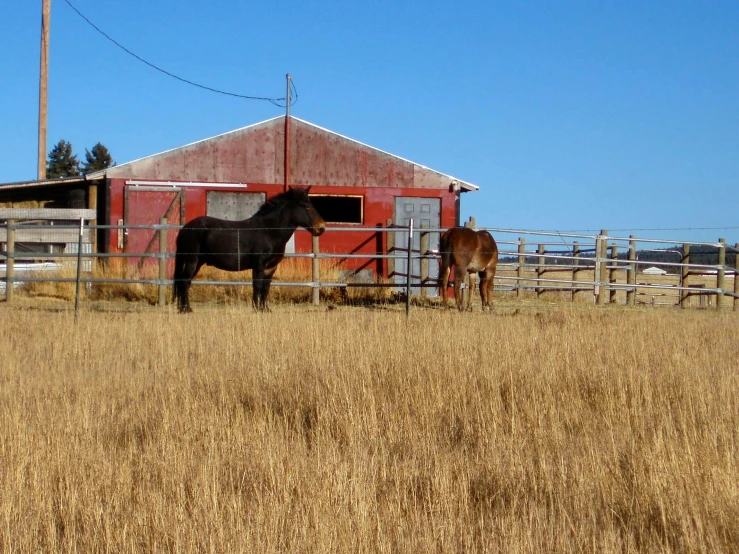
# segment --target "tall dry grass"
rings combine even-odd
[[[452,310],[416,310],[409,319],[392,310],[337,309],[330,311],[277,307],[270,315],[226,308],[204,308],[187,317],[168,310],[112,314],[83,312],[76,326],[70,313],[1,307],[5,340],[0,369],[0,552],[173,552],[739,552],[739,372],[739,321],[734,313],[555,308],[539,313],[459,314]]]

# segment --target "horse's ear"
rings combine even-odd
[[[310,191],[312,187],[312,185],[310,186],[308,186],[305,190],[307,194],[311,192]]]

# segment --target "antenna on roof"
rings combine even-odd
[[[291,92],[291,77],[289,73],[286,76],[286,110],[284,135],[285,139],[284,148],[284,192],[288,190],[290,178],[290,114]]]

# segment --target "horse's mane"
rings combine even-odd
[[[307,189],[301,188],[291,188],[284,192],[273,197],[262,204],[254,216],[263,216],[274,213],[289,204],[297,201],[302,197],[307,197],[308,194]]]

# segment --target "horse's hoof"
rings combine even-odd
[[[183,314],[192,313],[193,311],[189,305],[187,306],[181,306],[179,309],[179,313]]]

